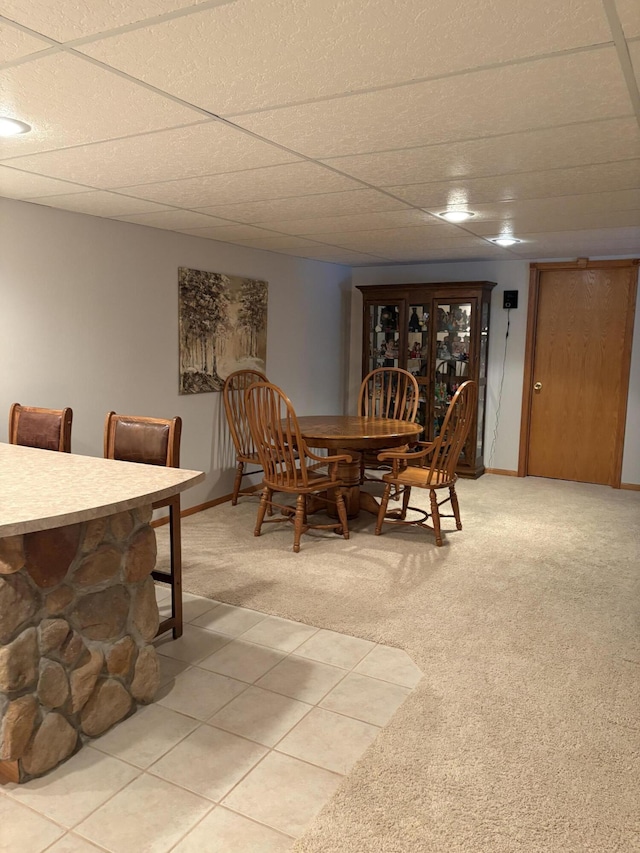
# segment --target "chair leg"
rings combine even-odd
[[[458,530],[462,530],[462,525],[460,517],[459,505],[456,491],[453,483],[449,488],[450,499],[456,523],[456,527]]]
[[[181,540],[181,528],[180,505],[179,499],[176,503],[172,503],[169,507],[170,517],[170,541],[171,567],[172,611],[174,620],[173,631],[173,638],[178,639],[183,634],[183,614],[182,581]]]
[[[375,531],[375,535],[380,535],[382,532],[382,527],[387,510],[388,503],[392,488],[392,483],[387,483],[382,497],[378,514]]]
[[[271,501],[273,492],[271,489],[265,486],[263,490],[258,510],[255,528],[254,531],[254,536],[260,536],[262,525],[267,508]]]
[[[400,519],[404,521],[406,518],[411,492],[411,486],[404,486],[403,496],[402,509]]]
[[[238,500],[238,495],[240,490],[244,467],[244,463],[242,461],[238,461],[237,465],[235,478],[232,499],[231,504],[236,507]]]
[[[178,495],[169,505],[170,566],[169,572],[153,570],[152,575],[153,579],[171,584],[171,616],[160,623],[156,636],[160,635],[171,629],[174,640],[178,639],[183,633],[182,571],[181,552],[181,532],[180,499]]]
[[[348,540],[349,538],[348,520],[344,498],[344,491],[341,489],[337,489],[335,496],[338,515],[342,529],[342,532],[344,539]]]
[[[437,496],[435,490],[431,489],[430,494],[431,514],[435,536],[437,546],[443,546],[441,531],[440,519]]]
[[[297,554],[300,550],[300,541],[304,523],[306,499],[306,495],[302,494],[298,494],[296,501],[296,506],[294,526],[294,540],[293,551]]]

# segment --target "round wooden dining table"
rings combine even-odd
[[[351,463],[338,463],[338,476],[346,488],[345,500],[348,517],[353,518],[362,510],[378,515],[379,503],[374,496],[360,489],[360,457],[362,452],[398,447],[418,439],[424,428],[418,424],[392,419],[358,416],[339,416],[305,416],[297,418],[302,436],[310,448],[324,448],[330,451],[331,455],[348,454],[352,459]]]

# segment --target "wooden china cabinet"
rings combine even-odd
[[[460,476],[478,478],[484,471],[484,428],[491,291],[496,283],[485,281],[469,281],[426,284],[370,285],[357,286],[363,295],[363,377],[376,367],[403,367],[415,376],[421,391],[417,419],[424,427],[423,440],[431,441],[437,436],[452,396],[461,383],[468,379],[475,380],[478,386],[478,403],[467,441],[456,470]]]

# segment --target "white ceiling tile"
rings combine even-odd
[[[541,232],[553,230],[562,231],[589,229],[635,226],[640,224],[640,210],[626,210],[606,211],[586,209],[572,213],[569,217],[560,211],[555,211],[547,215],[540,212],[524,213],[512,212],[504,215],[503,219],[481,221],[473,224],[466,223],[473,232],[481,236],[494,237],[508,232],[519,238],[521,233],[532,232]]]
[[[263,238],[239,239],[236,242],[250,247],[276,251],[280,250],[309,247],[318,245],[314,241],[296,236],[284,235]]]
[[[186,210],[171,209],[157,212],[133,214],[118,216],[120,220],[158,228],[165,228],[171,230],[183,230],[189,228],[201,228],[224,224],[224,220],[206,216],[198,212]]]
[[[92,191],[70,195],[61,195],[29,199],[30,202],[76,212],[105,217],[112,217],[149,211],[162,210],[163,206],[154,203],[102,191]]]
[[[367,253],[353,252],[339,248],[327,247],[320,247],[307,251],[303,249],[293,250],[286,250],[281,253],[285,254],[327,262],[350,265],[351,264],[374,264],[388,259],[383,256]]]
[[[270,227],[285,233],[301,235],[309,235],[347,232],[352,231],[386,229],[398,227],[425,226],[430,225],[441,226],[443,222],[422,211],[411,209],[399,211],[332,216],[304,219],[283,220],[270,222]]]
[[[257,5],[249,0],[241,0],[233,4],[195,12],[188,16],[123,33],[80,48],[84,52],[153,85],[220,114],[229,114],[414,80],[506,61],[610,41],[610,33],[600,0],[574,0],[568,9],[553,0],[513,4],[513,0],[493,0],[488,11],[485,0],[466,0],[464,14],[452,13],[451,0],[408,0],[392,5],[386,0],[368,0],[365,4],[348,0],[275,0]]]
[[[271,232],[246,224],[236,225],[227,224],[226,226],[220,226],[204,228],[200,228],[180,229],[192,235],[205,237],[222,241],[236,242],[238,240],[245,240],[254,237],[263,238],[276,235],[272,235]]]
[[[273,221],[293,219],[305,219],[329,215],[341,215],[407,209],[407,205],[402,202],[376,190],[370,189],[357,189],[343,192],[338,192],[272,199],[263,201],[224,205],[219,205],[203,209],[201,211],[242,222],[255,223],[267,223]]]
[[[418,251],[410,248],[402,250],[396,250],[389,252],[390,260],[406,263],[413,262],[418,263],[426,261],[432,262],[437,261],[460,260],[494,260],[505,259],[509,257],[508,253],[504,250],[485,243],[479,242],[472,247],[459,245],[453,245],[445,248],[429,247],[420,247]]]
[[[415,249],[434,247],[443,248],[454,246],[473,246],[481,244],[480,238],[449,226],[438,228],[427,226],[370,231],[322,234],[314,235],[314,239],[334,245],[359,251],[377,254],[385,254],[396,249],[416,248]]]
[[[106,189],[134,184],[188,178],[200,175],[227,172],[297,161],[297,157],[220,122],[208,122],[187,127],[179,127],[162,131],[12,159],[10,164],[22,169],[29,170]]]
[[[2,0],[2,14],[11,19],[59,41],[66,41],[109,30],[188,7],[197,5],[206,0],[125,0],[103,0],[91,2],[74,0],[29,0],[29,4],[21,0]],[[232,0],[221,0],[221,2],[232,2]]]
[[[491,232],[495,223],[520,221],[542,223],[556,220],[560,223],[570,221],[576,222],[585,217],[606,217],[623,212],[640,210],[640,188],[613,192],[589,193],[578,195],[548,198],[527,199],[473,205],[474,218],[464,223],[464,227],[473,232],[485,234]],[[523,227],[519,224],[519,230],[538,230],[537,227]],[[593,227],[585,224],[576,227]],[[565,225],[563,230],[571,230]],[[544,227],[539,230],[550,230]]]
[[[519,235],[524,242],[509,247],[510,251],[520,256],[529,258],[595,256],[640,254],[640,227],[627,227],[625,228],[605,228],[577,231],[524,233]]]
[[[29,198],[60,194],[82,193],[92,188],[77,185],[22,171],[4,166],[0,166],[0,196],[24,200]]]
[[[636,37],[640,36],[640,3],[636,0],[615,0],[615,4],[626,38]]]
[[[477,139],[375,153],[332,158],[326,161],[330,166],[369,183],[386,187],[469,177],[526,172],[600,163],[640,157],[640,128],[634,117],[556,127]]]
[[[636,41],[628,44],[629,51],[635,73],[637,83],[640,87],[640,41]]]
[[[0,102],[10,115],[31,124],[33,130],[25,136],[2,139],[0,143],[0,159],[121,136],[193,122],[201,117],[197,113],[75,56],[57,53],[4,69],[0,74]]]
[[[51,46],[48,42],[33,35],[28,34],[17,28],[12,26],[4,21],[0,21],[0,64],[10,62],[50,48]]]
[[[538,172],[525,172],[479,178],[463,178],[453,181],[436,182],[389,187],[389,191],[420,207],[443,210],[450,206],[465,206],[470,207],[487,202],[574,195],[586,192],[600,192],[640,187],[640,159],[630,160]]]
[[[132,195],[182,207],[210,207],[216,205],[283,197],[314,193],[325,193],[353,188],[359,185],[349,178],[337,175],[321,166],[307,162],[292,164],[190,179],[123,188],[122,191]]]
[[[614,47],[540,60],[349,97],[235,117],[234,122],[258,134],[309,156],[319,158],[392,149],[506,133],[631,114],[631,104]]]

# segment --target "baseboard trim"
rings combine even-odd
[[[485,468],[485,473],[507,476],[517,477],[518,475],[517,471],[513,470],[506,469],[490,468]]]
[[[620,486],[621,489],[640,491],[640,484],[628,483],[621,483]]]
[[[181,519],[227,502],[230,502],[233,496],[231,493],[223,496],[186,509],[181,511],[180,515]],[[164,525],[169,522],[169,515],[151,521],[150,526],[156,528]],[[253,493],[262,489],[262,484],[243,488],[241,494]]]

